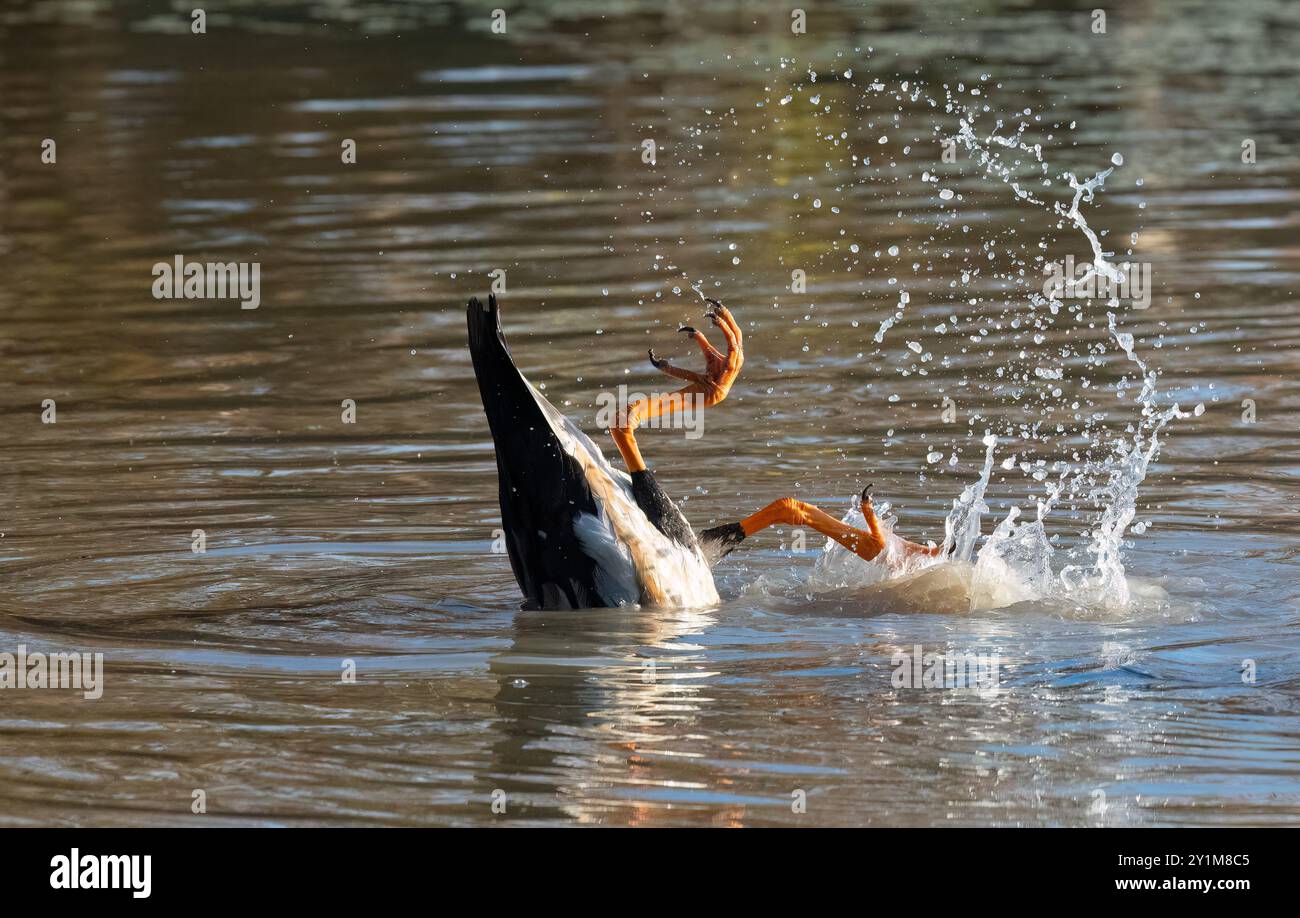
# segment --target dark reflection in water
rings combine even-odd
[[[649,2],[596,13],[581,4],[511,12],[506,36],[489,32],[492,4],[353,3],[208,5],[208,34],[190,34],[188,13],[141,2],[37,3],[0,12],[0,414],[0,649],[103,651],[104,697],[37,689],[0,691],[0,814],[8,824],[1050,824],[1286,823],[1300,810],[1296,656],[1297,340],[1300,6],[1263,0],[1233,4],[1150,2],[1112,11],[1106,36],[1090,33],[1090,5],[1050,3],[819,4],[796,37],[786,8]],[[1113,397],[1124,361],[1081,362],[1086,345],[1109,345],[1103,305],[1033,338],[1011,325],[1015,267],[1088,251],[1082,237],[969,162],[943,163],[936,137],[957,127],[951,112],[870,90],[871,82],[982,90],[983,128],[1024,118],[1052,164],[1043,198],[1065,200],[1064,170],[1087,176],[1124,157],[1087,215],[1108,249],[1152,263],[1152,307],[1121,315],[1167,398],[1208,410],[1175,425],[1139,496],[1128,573],[1168,595],[1124,611],[1042,602],[959,616],[907,610],[806,580],[821,544],[776,531],[720,569],[721,607],[697,611],[516,612],[517,592],[495,538],[495,464],[463,342],[463,302],[505,269],[511,348],[532,379],[593,435],[597,392],[654,387],[645,348],[688,360],[674,323],[700,319],[682,275],[722,294],[745,324],[748,363],[728,403],[707,415],[702,439],[649,430],[642,447],[695,526],[729,520],[791,493],[840,514],[866,479],[895,504],[908,534],[937,539],[952,499],[976,474],[985,426],[1063,423],[1093,411],[1116,436],[1137,411]],[[176,257],[261,263],[262,305],[151,297],[152,265]],[[999,654],[1002,689],[994,696],[893,688],[891,658],[914,647]],[[993,518],[1044,493],[1031,477],[998,468],[989,490]],[[1059,551],[1079,544],[1094,508],[1076,505],[1050,520]],[[1085,442],[1006,442],[999,454],[1049,462]],[[1061,395],[1035,402],[1034,366],[1062,368]],[[872,339],[903,288],[912,302],[880,347]],[[939,417],[945,394],[963,407],[957,433]],[[808,272],[808,294],[791,293],[792,269]],[[923,172],[961,196],[942,204]],[[658,142],[656,166],[641,161],[644,139]],[[206,790],[208,813],[191,812],[193,790]],[[57,404],[57,424],[40,423],[44,399]],[[57,163],[41,163],[44,139],[57,141]]]

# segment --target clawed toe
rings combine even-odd
[[[651,347],[648,351],[649,359],[652,365],[656,368],[660,368],[664,365],[665,361],[658,357]]]
[[[683,325],[679,327],[678,331],[689,335],[693,335],[697,334],[697,330],[690,326]]]
[[[860,501],[863,506],[870,506],[872,502],[872,497],[870,493],[874,485],[869,483],[861,492]]]

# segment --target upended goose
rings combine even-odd
[[[775,501],[746,519],[696,533],[644,463],[633,432],[642,421],[681,409],[687,398],[709,408],[725,399],[743,364],[743,335],[730,310],[710,298],[706,315],[728,342],[725,356],[711,346],[704,334],[689,326],[680,329],[700,346],[707,364],[703,373],[677,368],[650,352],[651,363],[664,374],[687,383],[679,391],[634,402],[609,430],[629,472],[613,468],[590,438],[546,400],[525,378],[514,363],[501,326],[499,302],[491,295],[485,305],[471,298],[467,311],[469,345],[480,393],[495,446],[503,527],[510,564],[525,598],[524,608],[562,609],[636,604],[690,608],[712,605],[719,601],[710,567],[750,536],[771,525],[805,526],[822,533],[869,562],[892,540],[904,554],[937,554],[941,549],[909,542],[883,531],[864,490],[862,506],[868,529],[851,527],[812,505],[790,498]]]

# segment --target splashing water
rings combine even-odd
[[[882,343],[887,332],[891,328],[903,317],[904,311],[910,299],[909,294],[905,291],[901,291],[897,307],[896,312],[882,320],[878,329],[873,339],[876,344]]]
[[[986,450],[985,460],[980,477],[974,484],[967,486],[959,497],[954,500],[952,510],[945,521],[945,539],[942,547],[952,552],[951,558],[956,561],[969,562],[980,531],[980,522],[983,514],[990,511],[983,498],[992,472],[994,453],[998,438],[987,433],[983,440]]]
[[[927,441],[919,458],[934,474],[945,452],[953,469],[974,422],[984,421],[983,463],[977,480],[964,486],[946,518],[943,559],[903,555],[892,533],[894,521],[877,508],[890,539],[881,555],[868,564],[829,540],[805,585],[813,591],[893,589],[894,598],[927,596],[934,607],[959,611],[1035,601],[1062,602],[1086,614],[1122,614],[1153,591],[1136,589],[1125,571],[1121,549],[1137,513],[1138,491],[1157,455],[1165,425],[1187,413],[1158,401],[1157,376],[1135,352],[1133,335],[1119,328],[1116,310],[1123,273],[1084,214],[1124,159],[1114,152],[1107,166],[1081,181],[1079,171],[1054,171],[1031,133],[1045,121],[1026,107],[1004,119],[993,113],[985,75],[978,87],[944,84],[940,95],[909,78],[891,86],[879,78],[857,84],[848,70],[838,78],[859,94],[853,117],[891,120],[895,130],[905,134],[900,114],[909,104],[946,120],[929,126],[933,137],[962,151],[986,184],[1006,186],[1015,204],[1047,211],[1069,240],[1082,237],[1091,253],[1080,260],[1084,276],[1041,288],[1031,279],[1034,267],[1060,268],[1044,256],[1050,237],[1032,240],[1017,253],[1003,240],[971,236],[980,221],[964,221],[962,210],[978,189],[956,187],[956,176],[905,172],[909,146],[882,157],[878,150],[891,139],[879,130],[863,131],[870,148],[857,147],[849,131],[812,129],[830,147],[822,166],[844,184],[918,180],[935,198],[935,220],[914,250],[932,258],[942,230],[961,233],[951,251],[963,260],[950,284],[952,312],[931,331],[966,338],[991,357],[996,339],[1019,343],[1002,363],[979,362],[989,373],[959,381],[1007,411],[1004,417],[987,416],[972,395],[967,428],[942,445]],[[882,268],[900,292],[871,338],[875,351],[857,357],[879,361],[877,379],[889,368],[904,378],[924,378],[933,355],[909,328],[905,352],[884,349],[890,330],[935,311],[941,297],[930,291],[927,304],[900,288],[899,245],[881,245],[872,263],[857,257],[864,247],[846,237],[852,225],[843,225],[825,255],[831,271]],[[1129,399],[1130,378],[1121,373],[1112,393],[1138,409],[1121,433],[1106,425],[1110,408],[1099,405],[1102,388],[1073,370],[1071,360],[1099,369],[1120,350],[1141,376],[1141,392]],[[1021,499],[1037,505],[1032,515],[1013,505],[986,536],[982,520],[991,510],[985,498],[1000,443],[1004,448],[1001,472],[1021,471],[1032,490]],[[804,92],[820,117],[838,103],[817,84],[817,73],[808,67],[807,81],[764,101],[774,125],[790,121],[791,104]],[[1088,529],[1078,543],[1057,553],[1049,532],[1052,511],[1059,505],[1088,519]],[[1107,338],[1081,345],[1074,332],[1095,327],[1085,311],[1103,287],[1109,290]],[[995,280],[1002,316],[958,312],[993,300],[962,289]],[[860,505],[853,497],[845,523],[864,525]],[[925,278],[938,264],[922,267],[919,260],[910,266],[926,292]],[[902,400],[886,383],[876,390],[890,405]],[[823,214],[823,194],[805,196]],[[729,118],[711,121],[710,130],[726,130]],[[1058,201],[1033,186],[1065,192]],[[1079,385],[1078,395],[1064,395],[1067,381]],[[783,58],[781,71],[802,69]],[[986,115],[995,122],[991,130],[980,126]],[[773,173],[779,185],[790,176]],[[873,97],[888,103],[873,109]]]
[[[991,511],[983,497],[993,468],[997,437],[985,436],[986,455],[979,479],[964,488],[946,519],[943,556],[903,555],[887,503],[878,512],[887,535],[886,549],[869,563],[829,539],[806,584],[816,592],[871,587],[926,596],[935,611],[970,611],[1045,601],[1064,603],[1078,609],[1120,613],[1131,609],[1137,591],[1146,604],[1163,602],[1167,595],[1155,584],[1139,584],[1136,592],[1125,571],[1121,551],[1123,537],[1134,517],[1139,486],[1159,448],[1159,434],[1171,419],[1191,416],[1174,405],[1160,410],[1148,405],[1133,440],[1117,443],[1115,454],[1099,466],[1107,480],[1090,493],[1104,508],[1085,549],[1092,557],[1091,564],[1067,564],[1056,574],[1053,569],[1054,550],[1046,533],[1046,519],[1061,493],[1060,485],[1053,486],[1046,500],[1038,501],[1035,519],[1021,522],[1022,509],[1013,505],[976,552],[983,516]],[[842,521],[857,527],[866,527],[859,500]]]
[[[1157,397],[1157,376],[1135,352],[1133,335],[1119,330],[1115,312],[1107,312],[1109,335],[1142,375],[1138,420],[1108,444],[1111,452],[1099,461],[1086,461],[1080,466],[1058,461],[1061,477],[1049,487],[1032,520],[1023,520],[1021,508],[1014,505],[978,548],[983,516],[991,511],[983,498],[992,473],[997,437],[991,433],[984,435],[985,456],[979,479],[965,487],[946,518],[943,558],[902,555],[887,504],[879,513],[889,537],[884,553],[867,563],[829,539],[807,583],[815,591],[874,588],[926,595],[942,612],[945,605],[956,611],[1003,607],[1023,602],[1062,601],[1077,608],[1121,613],[1132,608],[1137,592],[1143,601],[1165,599],[1163,591],[1149,584],[1134,585],[1126,574],[1122,554],[1123,539],[1135,517],[1139,488],[1160,448],[1160,435],[1171,420],[1191,416],[1176,405],[1160,406]],[[1040,146],[992,132],[982,139],[974,131],[974,118],[964,113],[956,137],[984,172],[1008,185],[1018,200],[1044,207],[1050,206],[1023,187],[994,151],[997,147],[1029,154],[1045,174],[1048,168]],[[1078,285],[1097,274],[1115,282],[1122,276],[1082,212],[1114,171],[1114,165],[1081,182],[1072,172],[1063,174],[1073,194],[1068,207],[1056,202],[1050,208],[1088,241],[1093,257]],[[1100,510],[1084,545],[1065,554],[1067,562],[1056,573],[1046,524],[1049,514],[1066,491],[1078,492]],[[895,313],[883,319],[874,339],[878,345],[901,316],[909,298],[904,293]],[[1060,301],[1033,293],[1029,298],[1031,306],[1047,306],[1054,316]],[[857,499],[843,521],[856,527],[866,524]],[[1034,372],[1041,379],[1061,379],[1060,369],[1039,367]],[[1122,376],[1115,389],[1123,399],[1128,383]],[[961,110],[949,94],[948,109]],[[1117,153],[1111,160],[1118,167],[1124,160]],[[1014,468],[1014,455],[1002,467]]]

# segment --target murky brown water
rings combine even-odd
[[[98,701],[58,690],[0,690],[0,821],[10,824],[1087,824],[1282,823],[1300,816],[1300,683],[1296,537],[1300,224],[1300,6],[1242,0],[1227,15],[1210,3],[1146,3],[1112,14],[1106,36],[1054,3],[817,6],[805,35],[791,35],[788,9],[643,3],[604,14],[518,14],[503,37],[487,31],[491,3],[454,11],[417,4],[260,4],[265,12],[210,10],[207,35],[188,34],[186,17],[143,3],[48,3],[0,14],[0,411],[0,649],[102,651],[107,685]],[[1085,369],[1063,349],[1108,341],[1103,303],[1029,341],[1008,323],[1023,303],[1006,279],[1037,256],[1086,255],[1085,240],[969,161],[942,163],[935,129],[955,130],[954,117],[894,93],[903,79],[991,106],[982,130],[1021,111],[1053,167],[1034,194],[1069,203],[1061,170],[1088,176],[1125,157],[1086,215],[1109,248],[1153,264],[1152,307],[1120,312],[1167,398],[1208,410],[1175,423],[1139,497],[1127,573],[1168,595],[1121,610],[1047,601],[961,615],[879,608],[851,591],[816,592],[808,582],[822,539],[793,552],[789,533],[768,533],[720,567],[718,609],[522,612],[505,557],[490,550],[499,517],[492,449],[464,344],[464,301],[505,268],[507,331],[524,372],[608,448],[592,421],[597,392],[656,385],[645,347],[693,362],[673,329],[700,309],[672,291],[686,276],[725,298],[746,327],[749,360],[730,400],[707,415],[704,437],[649,430],[640,439],[651,464],[697,528],[736,518],[790,494],[840,514],[865,480],[900,508],[902,531],[937,540],[952,498],[977,475],[985,427],[1038,422],[1057,439],[1002,446],[1031,460],[1082,448],[1070,410],[1028,411],[1002,368],[1022,358],[1066,369],[1056,406],[1080,400],[1118,434],[1137,407],[1114,398],[1122,354]],[[916,646],[999,654],[1003,689],[994,697],[890,687],[893,653]],[[262,304],[152,298],[152,265],[176,257],[262,264]],[[984,527],[1044,493],[1028,476],[996,469]],[[1060,551],[1082,543],[1089,507],[1048,519]],[[913,301],[879,346],[872,339],[903,288]],[[921,177],[928,170],[960,196],[945,203]],[[939,417],[945,394],[961,405],[956,429]],[[41,164],[42,139],[57,140],[57,163]],[[342,139],[357,141],[357,163],[340,163]],[[654,168],[641,161],[643,139],[660,144]],[[807,271],[808,293],[790,293],[793,269]],[[341,423],[342,400],[356,400],[357,424]],[[206,791],[208,814],[191,814],[193,790]],[[341,684],[342,660],[356,661],[357,683]]]

